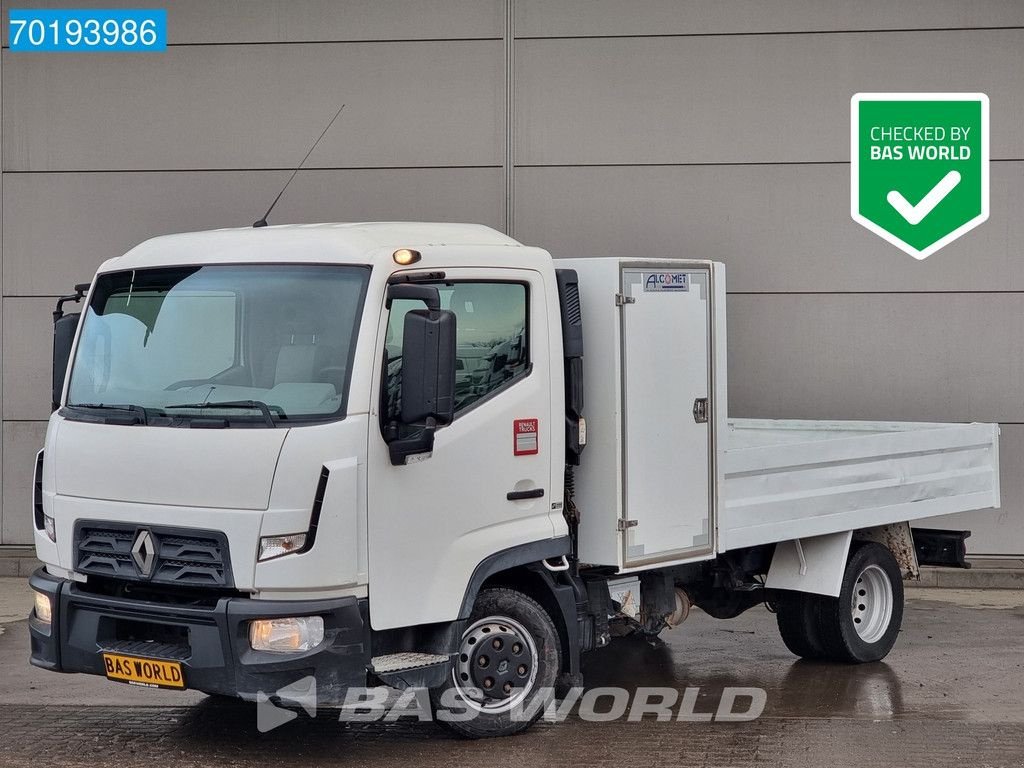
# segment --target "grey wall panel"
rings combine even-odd
[[[74,283],[89,279],[102,260],[122,253],[147,237],[173,232],[248,225],[261,216],[290,174],[286,171],[223,172],[119,173],[54,173],[4,174],[3,218],[8,222],[3,242],[7,257],[2,271],[8,295],[54,295],[67,291]],[[272,223],[375,220],[428,220],[477,222],[500,228],[504,220],[504,190],[501,170],[496,168],[311,170],[299,172],[270,218]]]
[[[7,293],[21,296],[66,294],[73,285],[90,279],[102,260],[119,255],[149,237],[173,232],[246,225],[259,218],[287,179],[289,171],[247,172],[222,172],[128,173],[58,173],[4,174],[6,191],[3,201],[3,216],[9,223],[4,232],[4,246],[13,256],[4,262],[3,274]],[[287,196],[303,180],[298,176]]]
[[[728,307],[729,413],[740,417],[947,421],[1024,422],[1024,293],[999,294],[878,294],[730,295]]]
[[[4,480],[0,494],[4,511],[0,528],[0,544],[32,544],[31,496],[35,453],[43,446],[46,427],[46,422],[6,422],[2,423],[2,441],[3,451],[2,468]]]
[[[3,303],[2,343],[3,367],[2,390],[5,420],[20,420],[47,419],[50,414],[50,402],[53,328],[52,321],[53,300],[49,298],[17,298],[5,297]]]
[[[276,168],[296,166],[342,102],[347,108],[309,161],[310,167],[480,165],[500,165],[503,156],[504,114],[502,42],[498,41],[462,41],[175,47],[160,55],[117,54],[36,56],[3,52],[4,170]]]
[[[941,517],[922,522],[920,527],[937,527],[972,531],[972,537],[967,541],[969,553],[1006,554],[1021,554],[1021,544],[1024,540],[1024,475],[1020,470],[1024,457],[1024,425],[1002,425],[1000,437],[1000,479],[1002,498],[1001,508],[997,510],[985,510]]]
[[[924,29],[1024,25],[1024,5],[1014,0],[973,0],[969,3],[958,0],[861,0],[857,2],[822,2],[818,0],[668,0],[635,0],[625,3],[620,0],[516,0],[516,35],[528,37],[716,34],[837,30]]]
[[[166,8],[168,12],[168,39],[171,45],[191,43],[300,42],[320,41],[448,39],[494,37],[502,36],[503,0],[447,0],[443,3],[425,3],[420,0],[211,0],[175,0],[171,2],[148,0],[103,0],[103,8]],[[97,0],[32,0],[32,8],[96,8]],[[3,0],[3,41],[7,41],[7,8],[24,7],[26,3]]]
[[[850,96],[859,91],[987,91],[992,103],[992,158],[1024,159],[1024,90],[1020,86],[1024,65],[1024,29],[917,33],[877,33],[518,41],[516,48],[516,159],[519,164],[594,164],[848,161]]]
[[[1002,439],[1004,510],[959,516],[947,524],[975,529],[972,552],[1024,553],[1024,477],[1015,469],[1024,457],[1024,351],[1018,348],[1024,325],[1024,225],[1013,206],[1024,194],[1024,29],[846,33],[855,30],[1024,26],[1024,4],[1007,0],[861,0],[851,3],[678,0],[515,0],[518,36],[587,39],[520,39],[516,46],[516,235],[562,255],[675,255],[723,259],[729,267],[732,413],[753,416],[1006,421]],[[329,170],[304,170],[283,198],[272,220],[458,219],[503,225],[504,87],[502,32],[504,0],[446,0],[442,3],[311,0],[110,0],[114,6],[168,6],[172,49],[160,56],[1,56],[0,139],[4,169],[40,172],[3,174],[0,244],[0,370],[2,543],[29,543],[31,459],[42,440],[48,406],[51,296],[90,275],[100,261],[155,233],[250,224],[270,201],[306,149],[341,102],[349,105],[309,165]],[[849,96],[858,90],[986,90],[992,99],[993,157],[992,194],[992,220],[924,262],[915,262],[850,221],[847,201]],[[42,0],[45,6],[96,5],[85,0]]]
[[[0,384],[2,384],[3,374],[2,348],[3,328],[2,318],[3,314],[3,279],[2,275],[4,262],[3,255],[3,235],[4,231],[2,209],[4,181],[4,175],[0,169]],[[2,435],[0,435],[0,543],[3,542],[3,528],[4,508],[2,500],[3,478],[3,444]],[[4,145],[3,138],[3,100],[2,71],[0,71],[0,153]],[[2,386],[0,386],[0,419],[2,419],[3,409]],[[3,12],[2,17],[6,20],[7,14]]]
[[[990,221],[927,259],[919,263],[852,221],[849,214],[849,164],[702,166],[533,167],[516,169],[516,238],[548,249],[557,257],[612,256],[674,256],[725,261],[729,290],[743,292],[1024,290],[1024,218],[1019,215],[1019,201],[1024,199],[1024,161],[992,163]]]

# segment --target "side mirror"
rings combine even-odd
[[[58,297],[53,315],[54,329],[52,369],[52,382],[51,405],[53,411],[59,407],[74,337],[81,317],[80,313],[65,314],[63,310],[64,304],[70,301],[78,304],[86,295],[90,287],[89,282],[74,285],[75,293]]]
[[[73,342],[81,316],[80,312],[62,315],[54,321],[52,372],[52,394],[51,401],[52,409],[55,410],[59,407],[68,366]]]
[[[454,399],[456,344],[456,315],[450,311],[411,310],[405,315],[403,338],[403,371],[401,387],[401,419],[404,424],[416,424],[432,418],[439,424],[451,423],[454,412]]]
[[[390,457],[393,465],[404,465],[408,456],[430,452],[433,447],[436,426],[451,423],[454,414],[456,353],[456,317],[452,311],[433,309],[407,311],[404,319],[400,422],[409,436],[395,438],[389,444]]]

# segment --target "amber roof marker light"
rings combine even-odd
[[[403,248],[396,250],[393,254],[393,259],[396,264],[403,266],[414,264],[419,261],[422,257],[420,252],[412,249]]]

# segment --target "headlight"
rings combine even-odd
[[[255,620],[251,622],[249,634],[251,647],[255,650],[277,652],[298,652],[307,651],[322,643],[324,636],[324,627],[323,618],[319,616],[286,618]]]
[[[50,597],[39,592],[34,592],[35,606],[35,615],[38,620],[46,624],[50,624],[52,620],[52,607]]]
[[[48,515],[44,515],[44,529],[47,536],[52,542],[56,541],[55,523],[54,518]]]
[[[259,561],[269,560],[302,550],[306,542],[306,533],[264,537],[260,539]]]

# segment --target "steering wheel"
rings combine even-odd
[[[343,366],[325,366],[317,370],[317,377],[321,379],[330,378],[331,375],[344,375],[347,369]]]

